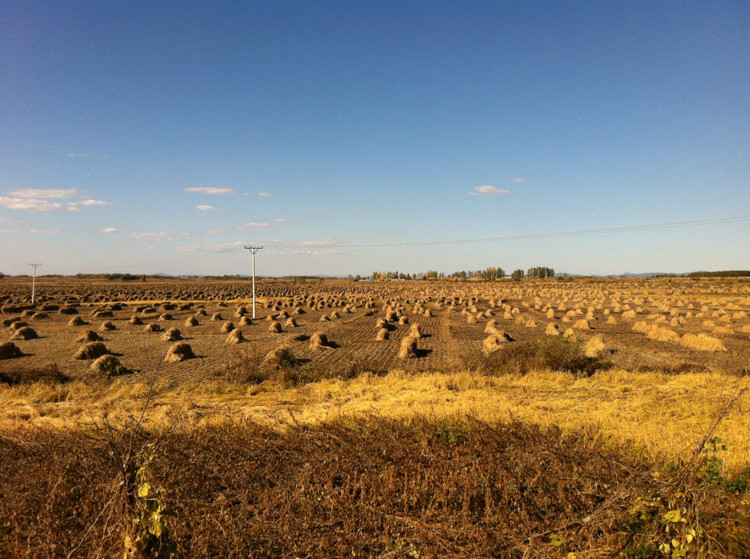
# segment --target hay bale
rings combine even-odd
[[[183,360],[191,359],[196,357],[190,345],[184,342],[174,344],[170,347],[165,358],[165,362],[171,363],[185,361]]]
[[[103,339],[99,334],[92,330],[86,330],[79,335],[76,342],[85,343],[98,341],[102,341]]]
[[[418,356],[417,349],[418,338],[412,336],[408,336],[404,338],[403,337],[400,347],[398,355],[399,359],[406,359],[415,358]]]
[[[505,335],[499,333],[489,335],[484,341],[482,350],[485,355],[488,355],[500,349],[505,345],[508,340]]]
[[[647,334],[647,337],[652,340],[664,342],[679,343],[680,337],[676,332],[664,327],[660,327],[653,325]]]
[[[289,317],[285,322],[284,326],[287,327],[298,327],[298,325],[293,317]]]
[[[161,321],[170,321],[174,320],[174,318],[172,314],[168,313],[162,313],[159,317],[158,319]]]
[[[493,319],[489,320],[485,327],[484,332],[490,334],[494,334],[498,333],[498,327],[497,320]]]
[[[23,355],[22,351],[12,342],[6,342],[1,344],[0,345],[0,360],[22,357]]]
[[[221,326],[220,331],[222,333],[228,333],[235,329],[234,325],[231,321],[227,321]]]
[[[386,328],[381,328],[377,333],[376,337],[376,341],[384,341],[389,339],[389,330]]]
[[[110,321],[104,321],[100,326],[99,330],[102,331],[111,331],[116,329],[116,326]]]
[[[182,339],[181,333],[180,333],[179,329],[173,327],[163,334],[161,338],[162,340],[171,342],[174,341],[178,341]]]
[[[434,315],[432,309],[428,309],[430,308],[423,310],[423,316],[428,317],[433,317]]]
[[[332,344],[328,339],[326,334],[322,332],[315,332],[310,339],[310,348],[313,350],[323,350],[332,349]]]
[[[282,367],[288,367],[294,365],[296,361],[290,347],[286,345],[282,345],[269,352],[265,357],[261,365],[261,368],[269,368],[278,369]]]
[[[564,338],[569,340],[574,341],[578,339],[573,329],[569,328],[564,331],[563,336]]]
[[[190,316],[185,320],[184,325],[188,327],[194,327],[199,325],[198,321],[194,316]]]
[[[78,314],[78,310],[74,307],[63,307],[59,309],[58,313],[62,315],[76,315]]]
[[[238,324],[238,326],[249,326],[253,324],[252,319],[248,316],[243,316],[240,320]]]
[[[102,342],[89,342],[80,347],[73,357],[75,359],[81,360],[90,359],[95,359],[110,352]]]
[[[584,349],[584,352],[587,357],[594,358],[601,354],[606,348],[605,344],[604,344],[602,335],[596,335],[588,341]]]
[[[273,321],[270,325],[268,329],[269,332],[274,333],[281,333],[283,332],[282,325],[277,321]]]
[[[150,323],[145,326],[144,331],[145,332],[162,332],[163,328],[159,325],[155,323]]]
[[[9,327],[11,331],[16,331],[24,327],[25,327],[29,326],[27,322],[21,321],[19,318],[19,320],[12,322]]]
[[[128,322],[133,325],[142,325],[144,324],[142,320],[139,316],[135,315],[133,315],[129,320]]]
[[[685,347],[702,351],[727,351],[727,349],[721,341],[717,338],[711,337],[703,333],[696,335],[689,333],[685,333],[679,341],[679,344]]]
[[[400,325],[404,325],[409,324],[409,320],[407,316],[405,315],[404,315],[399,318],[399,323]]]
[[[411,337],[413,337],[417,339],[421,339],[424,335],[418,323],[413,323],[410,328],[409,335]]]
[[[387,320],[386,320],[382,318],[380,319],[378,319],[376,323],[376,328],[380,329],[385,328],[387,328],[388,324]]]
[[[556,336],[560,334],[559,326],[555,323],[549,323],[546,328],[545,330],[545,334],[547,335]]]
[[[101,356],[94,361],[91,366],[91,370],[97,373],[104,374],[110,377],[128,374],[130,371],[123,366],[116,356],[109,354]]]
[[[614,315],[609,315],[606,321],[606,324],[616,324],[617,322],[617,321]]]
[[[39,337],[36,331],[32,327],[27,326],[17,329],[11,338],[13,340],[28,340],[35,339]]]
[[[67,323],[69,327],[70,326],[80,326],[88,324],[79,316],[75,316]]]
[[[588,320],[584,319],[581,319],[576,321],[573,325],[574,330],[575,329],[584,330],[589,330],[592,328],[590,328]]]
[[[230,332],[225,341],[225,344],[238,344],[247,341],[243,334],[241,330],[235,329]]]
[[[530,318],[525,322],[525,327],[530,328],[535,328],[538,326],[537,325],[536,321]]]
[[[221,313],[217,312],[211,316],[211,320],[214,321],[222,321],[223,319]]]

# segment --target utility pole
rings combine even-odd
[[[253,302],[252,317],[254,320],[256,317],[256,302],[255,279],[255,255],[257,251],[262,249],[264,246],[256,246],[252,245],[250,246],[245,246],[244,248],[251,251],[252,257],[252,298]]]
[[[35,301],[35,283],[37,266],[38,267],[42,265],[37,263],[31,263],[33,264],[29,264],[33,269],[32,289],[32,293],[31,302],[33,305]]]

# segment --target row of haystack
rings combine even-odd
[[[686,333],[681,336],[676,332],[666,327],[644,321],[638,321],[633,326],[633,330],[645,334],[650,339],[657,341],[677,344],[686,347],[702,351],[728,351],[720,339],[701,333],[696,335],[691,333]]]

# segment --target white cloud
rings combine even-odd
[[[265,228],[271,226],[267,223],[262,223],[251,222],[244,224],[233,227],[239,229],[260,228]]]
[[[239,249],[243,249],[247,243],[243,241],[235,241],[235,242],[219,244],[193,245],[183,246],[177,247],[177,250],[181,252],[228,252]]]
[[[67,203],[67,211],[80,211],[80,206],[92,207],[93,206],[104,206],[111,205],[113,203],[99,200],[88,199],[80,201]]]
[[[493,186],[487,185],[477,187],[471,192],[468,193],[474,196],[478,195],[489,196],[494,196],[510,194],[512,191],[497,188]]]
[[[47,200],[35,199],[0,197],[0,207],[5,207],[12,210],[41,211],[45,212],[52,211],[58,211],[62,210],[62,204],[55,202],[51,202]]]
[[[158,233],[129,233],[129,237],[133,238],[142,239],[154,239],[159,240],[168,239],[169,235],[163,232]]]
[[[27,189],[21,189],[8,192],[12,196],[20,198],[43,199],[65,199],[79,197],[81,195],[77,189],[40,189],[31,188]]]
[[[1,228],[0,233],[7,234],[16,234],[20,233],[20,230],[12,229],[2,229]]]
[[[340,241],[336,239],[326,239],[328,240],[305,241],[294,244],[294,246],[304,247],[327,246],[338,244]]]
[[[220,234],[224,232],[226,230],[222,229],[211,229],[213,230],[208,230],[208,233],[211,234]]]
[[[514,183],[522,183],[526,182],[525,179],[516,177],[518,178],[513,178],[512,181]]]
[[[183,189],[186,192],[206,194],[212,195],[216,195],[233,194],[234,190],[230,188],[201,187],[191,187]]]
[[[106,227],[100,232],[105,233],[117,233],[121,232],[121,230],[117,228],[113,227]]]
[[[199,205],[195,206],[195,208],[200,211],[222,211],[217,208],[213,206],[209,205]]]
[[[271,197],[272,195],[271,193],[265,192],[260,192],[257,194],[261,197]]]
[[[60,231],[56,230],[45,230],[31,229],[30,232],[34,234],[47,234],[56,235],[60,233]]]
[[[90,206],[103,206],[112,205],[112,203],[110,202],[98,200],[88,199],[79,202],[75,202],[75,204],[89,207]]]
[[[291,221],[287,218],[274,218],[273,221],[276,222],[288,222]]]

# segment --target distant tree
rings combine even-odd
[[[523,279],[525,275],[525,272],[521,269],[517,269],[512,272],[512,278],[517,280],[519,279]]]

